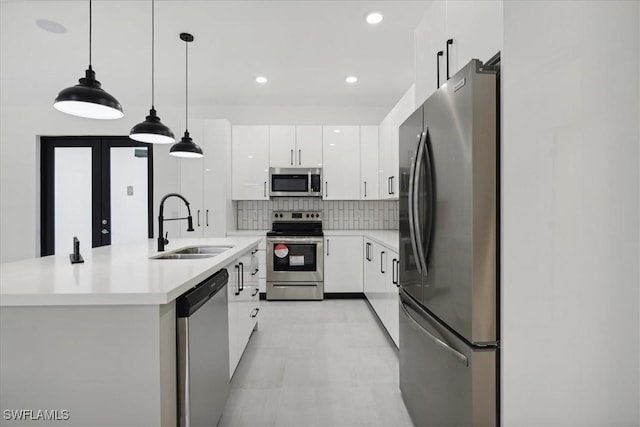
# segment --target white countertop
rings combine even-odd
[[[230,237],[226,238],[172,239],[163,253],[170,253],[181,248],[196,245],[232,245],[232,248],[215,257],[199,259],[159,260],[149,258],[159,254],[156,250],[157,243],[155,239],[137,243],[106,246],[88,250],[80,250],[85,262],[71,265],[68,254],[50,256],[0,264],[0,306],[98,305],[152,305],[168,303],[231,262],[260,241],[253,237]]]

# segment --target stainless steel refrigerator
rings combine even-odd
[[[492,57],[491,66],[474,59],[441,86],[400,128],[400,341],[400,386],[404,401],[416,426],[494,426],[499,424],[499,404],[498,267],[498,106],[497,59]]]

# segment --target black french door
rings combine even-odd
[[[139,214],[135,216],[138,224],[146,223],[146,234],[148,238],[153,238],[153,150],[152,145],[136,142],[127,137],[41,137],[41,256],[53,255],[62,243],[72,251],[71,242],[55,242],[57,238],[68,238],[68,236],[56,236],[56,226],[63,218],[56,219],[56,211],[60,216],[61,206],[73,212],[73,217],[86,218],[86,225],[90,224],[90,237],[85,233],[85,240],[91,239],[91,247],[110,245],[112,241],[112,217],[121,207],[112,204],[112,184],[113,180],[112,171],[112,154],[130,154],[136,158],[135,162],[142,162],[137,175],[146,174],[145,189],[141,192],[146,194],[146,204],[140,214],[147,216],[141,219]],[[72,170],[61,185],[59,175],[75,168],[85,171],[75,179]],[[73,162],[61,154],[66,152],[80,153]],[[134,196],[134,186],[126,186],[127,195]],[[74,210],[77,197],[86,199]],[[127,153],[116,152],[117,148],[126,148]],[[82,247],[87,248],[90,242],[82,241]],[[121,227],[123,233],[127,233],[126,227]],[[128,173],[126,169],[120,169],[123,174]]]

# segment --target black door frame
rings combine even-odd
[[[54,183],[55,171],[54,150],[58,147],[83,147],[92,148],[92,247],[107,245],[111,244],[111,234],[101,234],[102,218],[107,219],[110,228],[111,221],[110,179],[110,147],[121,147],[147,148],[148,194],[148,237],[153,239],[153,144],[140,143],[123,136],[65,136],[63,137],[40,137],[41,151],[41,192],[40,196],[41,210],[40,224],[41,228],[41,256],[53,255],[55,248],[55,190]]]

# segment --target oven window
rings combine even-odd
[[[290,243],[273,243],[273,270],[282,272],[291,271],[317,271],[317,243],[294,244]]]
[[[274,192],[308,192],[308,175],[290,175],[281,174],[277,175],[273,175],[271,183],[271,190]]]

